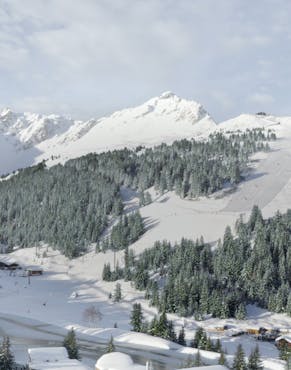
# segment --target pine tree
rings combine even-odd
[[[243,304],[240,304],[237,309],[235,313],[235,318],[238,320],[244,320],[246,316],[246,312],[245,307]]]
[[[198,346],[198,348],[205,350],[206,350],[207,346],[207,339],[208,341],[207,335],[205,331],[203,331],[203,332],[200,339]]]
[[[234,361],[232,367],[233,370],[247,370],[247,365],[245,359],[245,354],[244,352],[241,344],[239,344],[236,351]]]
[[[196,356],[195,355],[194,365],[195,367],[199,367],[199,366],[203,365],[203,363],[201,359],[201,355],[199,350],[198,349]]]
[[[224,351],[222,350],[220,351],[220,355],[219,359],[218,364],[221,365],[227,366],[227,362]]]
[[[121,298],[122,300],[121,284],[119,283],[117,283],[115,287],[114,293],[113,296],[113,301],[116,302],[120,302]]]
[[[222,349],[222,347],[220,339],[218,338],[215,343],[214,348],[215,351],[219,353],[221,353]]]
[[[168,337],[168,332],[169,322],[167,318],[166,312],[164,310],[160,316],[158,321],[157,322],[156,331],[156,335],[167,339]]]
[[[11,351],[10,345],[10,341],[9,337],[4,337],[0,348],[0,370],[12,370],[14,366],[14,357]]]
[[[209,351],[213,351],[213,344],[210,338],[211,337],[207,337],[206,345],[205,350]]]
[[[203,328],[202,327],[198,327],[195,333],[194,339],[191,341],[190,346],[194,348],[198,348],[201,338],[204,332]]]
[[[169,321],[168,324],[168,339],[174,342],[177,342],[177,338],[176,333],[174,329],[174,326],[172,321]]]
[[[137,332],[141,332],[143,327],[143,315],[141,305],[142,304],[136,303],[133,304],[133,309],[131,315],[131,321],[130,321],[132,328],[132,330]]]
[[[115,351],[114,338],[113,340],[112,334],[108,343],[105,351],[106,353],[110,353]]]
[[[248,369],[251,370],[259,370],[263,369],[263,366],[261,362],[260,357],[259,349],[258,344],[253,351],[251,353],[249,357],[248,364]]]
[[[67,349],[68,355],[70,359],[80,359],[79,348],[79,347],[77,343],[75,332],[73,328],[67,333],[67,334],[63,342],[63,346]]]
[[[181,329],[179,332],[178,336],[177,343],[183,346],[186,346],[185,336],[185,332],[184,327],[183,325]]]

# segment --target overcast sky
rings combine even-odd
[[[218,121],[246,112],[268,111],[277,114],[291,115],[290,91],[291,87],[291,0],[41,0],[0,0],[0,107],[8,106],[17,111],[67,113],[76,118],[86,118],[106,114],[118,109],[139,104],[152,97],[159,95],[164,91],[171,90],[180,96],[201,102],[211,115]]]

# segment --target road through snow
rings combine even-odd
[[[16,360],[20,363],[24,363],[28,361],[27,353],[27,349],[42,346],[46,347],[57,346],[62,346],[63,340],[67,332],[64,328],[17,316],[4,314],[0,313],[0,336],[9,335],[16,355]],[[129,354],[137,364],[145,364],[147,360],[151,360],[156,370],[171,370],[176,366],[181,364],[182,359],[175,357],[175,353],[167,351],[167,353],[161,353],[164,351],[155,350],[151,350],[130,344],[125,343],[116,345],[116,350]],[[78,341],[82,358],[85,364],[93,367],[97,359],[104,354],[106,346],[105,342],[95,337],[90,337],[77,332]]]

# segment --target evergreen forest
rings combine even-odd
[[[271,311],[280,313],[285,312],[291,317],[291,209],[284,214],[277,213],[273,218],[263,219],[260,209],[255,205],[248,221],[244,222],[241,216],[237,221],[234,236],[229,226],[226,228],[223,239],[215,247],[204,242],[202,238],[196,241],[182,239],[180,243],[173,245],[166,241],[158,242],[151,248],[147,249],[136,258],[126,249],[124,261],[124,267],[112,272],[109,264],[104,266],[103,280],[114,280],[122,278],[132,281],[136,289],[145,290],[145,297],[162,312],[176,313],[182,316],[188,316],[192,315],[199,320],[210,314],[214,317],[225,318],[234,317],[238,319],[245,319],[247,304],[256,304]]]
[[[179,140],[170,145],[162,144],[153,148],[138,147],[134,150],[125,149],[97,154],[91,154],[51,167],[47,167],[45,161],[35,166],[17,171],[14,175],[0,181],[0,242],[11,247],[30,247],[42,241],[49,244],[71,258],[78,256],[92,243],[100,244],[103,235],[110,221],[120,216],[124,212],[120,188],[124,186],[137,190],[141,194],[152,185],[161,193],[172,189],[181,197],[193,198],[211,194],[229,184],[234,186],[242,180],[250,160],[250,155],[258,151],[269,150],[268,141],[276,138],[274,132],[255,129],[241,133],[213,134],[206,140]],[[116,227],[109,243],[114,243],[116,249],[122,249],[143,232],[139,224],[139,231],[128,230],[125,236]],[[131,224],[136,230],[138,222]],[[127,222],[124,218],[121,222]]]

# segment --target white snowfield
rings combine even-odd
[[[171,192],[159,195],[149,188],[153,199],[153,203],[140,209],[147,228],[146,232],[132,247],[136,254],[153,245],[156,240],[178,241],[183,237],[195,239],[202,235],[206,241],[215,243],[222,236],[227,225],[233,226],[240,214],[247,218],[253,205],[257,204],[262,208],[264,216],[271,216],[278,210],[283,212],[291,206],[291,117],[243,115],[220,124],[214,122],[199,104],[181,99],[167,92],[158,98],[154,98],[139,107],[120,111],[109,117],[82,123],[75,123],[68,129],[53,131],[46,140],[32,145],[36,140],[21,133],[24,128],[12,136],[11,129],[0,129],[0,147],[8,156],[0,156],[0,168],[3,173],[57,154],[61,157],[51,160],[51,164],[92,151],[97,151],[141,144],[152,145],[185,137],[204,137],[217,130],[230,131],[259,127],[275,130],[279,140],[271,144],[272,151],[266,154],[258,153],[253,157],[252,170],[234,193],[225,194],[222,198],[222,192],[197,200],[181,199]],[[41,340],[49,335],[44,327],[49,324],[61,328],[75,327],[79,337],[105,344],[112,334],[119,348],[144,349],[151,353],[167,354],[169,360],[167,369],[172,369],[191,356],[196,355],[197,349],[175,347],[169,342],[141,334],[130,332],[130,314],[133,302],[140,302],[143,307],[145,318],[149,320],[158,312],[144,300],[144,292],[138,292],[127,282],[121,281],[123,300],[119,303],[113,303],[107,296],[114,291],[115,283],[102,282],[101,277],[104,263],[110,262],[113,266],[113,255],[111,251],[95,254],[93,250],[79,258],[70,261],[49,247],[45,258],[46,246],[15,251],[11,256],[21,265],[39,265],[44,269],[44,276],[32,277],[30,286],[24,277],[11,275],[6,271],[0,271],[0,300],[0,330],[14,337],[28,330],[24,320],[40,320],[40,325],[34,325],[33,336]],[[272,313],[250,305],[248,309],[248,317],[246,321],[209,319],[198,323],[192,318],[183,319],[175,315],[169,315],[178,330],[184,324],[187,339],[191,340],[198,326],[204,326],[213,339],[220,338],[230,357],[235,351],[238,343],[242,343],[247,356],[257,343],[251,336],[230,337],[225,334],[213,332],[213,328],[229,324],[233,328],[280,328],[291,334],[291,319],[285,315]],[[284,370],[284,363],[278,359],[278,349],[271,343],[259,342],[265,370]],[[138,208],[137,193],[122,189],[126,213]],[[218,361],[217,353],[201,351],[201,357],[205,363],[215,365]],[[101,315],[91,319],[83,313],[93,305]],[[123,252],[118,252],[116,256],[119,264],[123,265]],[[7,319],[12,312],[20,318]],[[19,126],[12,124],[14,131]],[[22,149],[28,144],[33,146]],[[118,329],[113,328],[116,322]],[[57,329],[49,329],[58,333]]]

